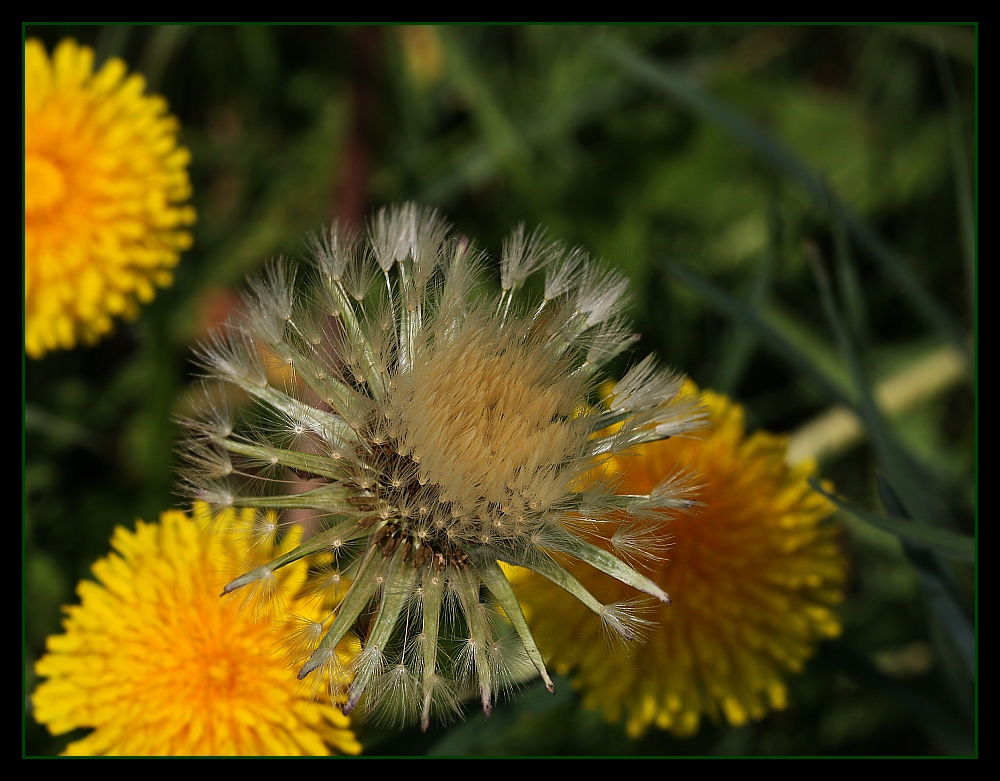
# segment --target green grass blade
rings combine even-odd
[[[966,273],[970,312],[975,311],[976,283],[977,235],[974,185],[969,175],[968,157],[963,139],[958,94],[952,73],[946,58],[940,50],[935,49],[935,61],[948,108],[948,122],[953,171],[955,183],[956,205],[959,221],[961,242]]]
[[[975,539],[971,537],[937,526],[922,524],[899,516],[880,513],[858,507],[824,490],[819,481],[811,478],[810,485],[842,510],[857,518],[897,536],[906,541],[935,551],[949,557],[970,562],[975,561]]]
[[[816,387],[829,403],[838,403],[858,413],[855,401],[827,373],[820,369],[810,357],[796,347],[776,329],[766,322],[755,309],[691,269],[676,263],[665,261],[661,265],[668,274],[686,284],[697,292],[709,303],[721,313],[733,318],[736,323],[754,331],[765,345],[781,358],[795,371]]]
[[[858,395],[857,412],[865,424],[878,460],[894,486],[900,487],[902,501],[909,516],[924,524],[933,525],[950,522],[950,514],[930,488],[931,482],[923,478],[922,472],[897,441],[876,401],[873,387],[859,352],[837,305],[829,278],[818,254],[815,250],[810,255],[823,309]],[[839,265],[850,265],[849,251],[843,230],[838,228],[834,233]]]
[[[952,575],[937,553],[915,545],[903,539],[904,551],[917,572],[923,590],[933,614],[939,621],[939,631],[933,632],[934,640],[944,666],[960,700],[966,698],[965,685],[975,680],[975,631],[971,621],[961,605],[963,601]],[[888,512],[906,515],[896,493],[884,476],[878,475],[879,494]]]

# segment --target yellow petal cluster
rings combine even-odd
[[[162,97],[146,94],[143,76],[128,73],[121,59],[111,58],[95,73],[93,51],[68,39],[61,41],[50,58],[41,42],[32,38],[24,44],[25,351],[35,359],[54,349],[70,349],[79,343],[92,344],[112,329],[115,317],[131,318],[154,297],[155,288],[169,285],[181,251],[191,246],[189,227],[195,220],[194,208],[185,204],[192,194],[187,172],[190,154],[177,144],[178,123]]]
[[[36,674],[48,679],[39,685],[32,698],[35,718],[57,735],[83,726],[94,731],[69,745],[65,753],[79,755],[296,755],[358,754],[361,748],[340,708],[313,701],[290,666],[294,661],[282,647],[288,635],[329,611],[305,597],[306,565],[300,561],[284,568],[273,586],[289,613],[272,619],[241,608],[241,603],[219,597],[223,586],[244,563],[248,529],[254,526],[254,511],[227,512],[218,521],[222,530],[214,535],[180,511],[164,512],[158,524],[139,521],[134,532],[118,527],[111,540],[114,551],[92,567],[97,582],[83,580],[78,587],[81,604],[66,608],[65,633],[48,638],[47,653],[36,665]],[[279,549],[288,550],[301,536],[294,531]]]
[[[813,463],[791,468],[785,464],[786,439],[764,431],[745,435],[743,409],[723,396],[705,390],[701,399],[710,414],[709,427],[695,435],[641,445],[632,454],[614,456],[605,468],[620,478],[620,494],[645,494],[671,473],[696,472],[698,508],[673,519],[661,536],[667,555],[638,567],[673,597],[673,606],[656,606],[645,616],[656,622],[643,646],[610,649],[591,613],[562,589],[539,576],[521,571],[516,592],[530,613],[529,622],[541,648],[562,673],[572,673],[588,707],[603,710],[611,722],[624,718],[630,735],[640,736],[653,724],[682,737],[696,733],[703,716],[737,726],[786,706],[786,674],[800,671],[819,639],[838,635],[841,626],[832,608],[841,598],[846,566],[832,525],[821,523],[835,508],[807,485],[815,470]],[[572,572],[604,603],[630,598],[629,589],[592,568],[577,566]]]

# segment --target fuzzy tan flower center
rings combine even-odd
[[[535,478],[537,471],[561,463],[574,444],[574,431],[564,420],[572,406],[575,387],[563,379],[553,380],[542,367],[552,362],[539,348],[492,337],[481,332],[464,333],[437,348],[402,380],[391,403],[389,415],[399,425],[403,447],[417,463],[421,481],[434,483],[441,490],[441,499],[469,509],[484,502],[502,504],[511,494]]]

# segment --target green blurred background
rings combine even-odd
[[[29,715],[34,663],[93,561],[107,552],[110,531],[184,502],[174,491],[174,415],[183,409],[192,378],[191,347],[225,312],[245,276],[273,255],[304,256],[306,236],[335,218],[359,222],[375,207],[408,199],[436,207],[493,252],[520,221],[614,263],[635,282],[632,312],[642,337],[637,355],[653,350],[698,381],[746,404],[749,426],[795,434],[795,446],[820,458],[821,470],[853,504],[903,530],[903,539],[849,513],[839,514],[852,564],[840,640],[822,645],[804,673],[790,680],[790,708],[739,730],[707,723],[692,740],[654,731],[638,742],[582,707],[566,681],[555,698],[531,683],[484,725],[480,714],[446,730],[391,732],[358,723],[369,754],[968,755],[976,752],[975,567],[970,550],[976,515],[976,26],[624,26],[620,27],[28,26],[50,49],[66,35],[96,48],[98,62],[119,55],[168,101],[194,159],[190,168],[198,217],[193,248],[180,259],[175,284],[98,346],[24,362],[24,597],[25,754],[57,754],[72,736],[53,738]],[[837,402],[854,406],[865,423],[854,436],[842,417],[812,428]]]

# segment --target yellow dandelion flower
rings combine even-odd
[[[82,604],[66,608],[65,633],[48,638],[48,652],[36,665],[36,674],[46,678],[32,696],[35,718],[57,735],[82,727],[94,728],[89,735],[70,744],[65,753],[79,755],[292,755],[358,754],[361,747],[350,728],[350,720],[332,705],[315,702],[296,680],[289,654],[279,647],[289,632],[322,625],[324,608],[305,598],[306,565],[292,563],[273,584],[275,594],[284,597],[290,614],[271,621],[218,596],[244,557],[249,529],[266,527],[253,512],[223,514],[222,532],[210,535],[180,511],[164,512],[158,525],[138,521],[135,533],[118,527],[111,538],[114,552],[92,566],[97,582],[82,581],[77,588]],[[301,536],[294,529],[279,549],[286,550]],[[197,507],[196,516],[208,511]]]
[[[800,671],[819,639],[838,635],[841,626],[831,607],[841,599],[846,566],[832,526],[820,523],[835,509],[807,484],[816,466],[788,467],[785,462],[786,438],[763,431],[745,436],[743,409],[720,395],[705,390],[701,400],[710,414],[710,426],[696,438],[679,438],[642,444],[629,455],[615,455],[603,468],[622,479],[617,489],[623,495],[647,493],[668,476],[697,474],[693,496],[700,504],[694,512],[673,519],[659,541],[667,554],[639,565],[638,569],[675,597],[673,607],[661,606],[644,617],[651,620],[648,640],[640,647],[608,649],[600,625],[552,583],[522,570],[515,591],[527,609],[531,629],[560,672],[572,672],[589,708],[601,709],[612,722],[624,717],[630,735],[640,736],[653,724],[683,737],[695,733],[703,716],[737,726],[786,706],[785,674]],[[600,600],[615,601],[629,597],[627,590],[600,572],[577,567],[572,571]],[[639,553],[656,547],[656,540],[625,538],[611,541]]]
[[[24,52],[25,351],[35,359],[52,350],[93,343],[112,329],[114,317],[134,318],[140,304],[152,300],[156,287],[169,285],[180,252],[192,244],[188,227],[196,219],[193,208],[183,203],[192,195],[187,173],[190,154],[177,144],[178,124],[161,96],[144,95],[145,81],[139,74],[127,75],[125,62],[114,57],[93,73],[94,51],[67,39],[58,44],[50,60],[41,41],[27,40]]]

